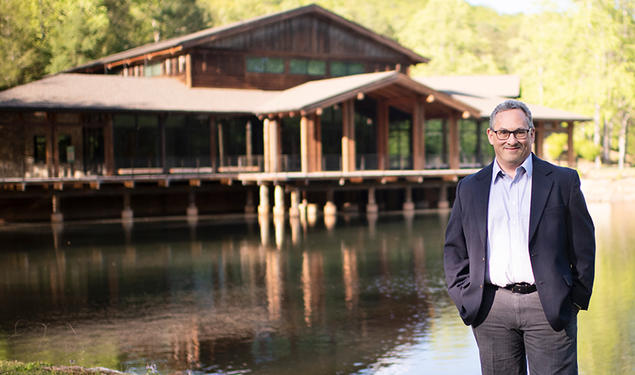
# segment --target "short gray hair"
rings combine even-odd
[[[498,104],[492,112],[489,119],[489,125],[492,130],[494,130],[494,121],[497,114],[508,110],[519,109],[524,113],[525,117],[525,122],[530,130],[535,127],[534,126],[531,112],[525,103],[515,100],[510,99]]]

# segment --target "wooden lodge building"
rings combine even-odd
[[[490,112],[502,99],[519,96],[519,80],[513,76],[430,77],[410,78],[409,67],[429,60],[399,44],[314,4],[226,26],[218,27],[124,51],[0,93],[0,221],[50,220],[167,215],[252,211],[297,214],[306,204],[324,207],[326,215],[351,206],[361,211],[446,206],[457,179],[492,161],[493,152],[485,134]],[[568,163],[574,163],[572,136],[574,122],[590,119],[568,112],[531,105],[536,127],[535,153],[542,155],[544,137],[555,130],[569,133]]]

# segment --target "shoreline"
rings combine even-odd
[[[587,202],[596,203],[635,201],[635,168],[625,168],[621,170],[615,167],[608,167],[596,168],[578,168],[581,180],[581,189]]]

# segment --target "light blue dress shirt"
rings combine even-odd
[[[498,164],[497,160],[494,161],[488,208],[488,234],[487,243],[488,267],[485,280],[494,285],[503,286],[520,282],[535,283],[530,259],[528,243],[533,164],[531,155],[516,170],[516,176],[512,178],[504,173]]]

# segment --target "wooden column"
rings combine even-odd
[[[321,121],[321,117],[317,115],[313,115],[314,127],[313,125],[315,144],[315,155],[313,159],[314,164],[313,171],[322,171],[322,142]]]
[[[425,116],[423,103],[421,98],[417,98],[415,101],[413,113],[412,132],[413,168],[414,170],[425,169]]]
[[[568,166],[572,168],[575,166],[575,162],[576,162],[574,146],[573,141],[573,135],[574,123],[572,122],[568,122],[567,130],[568,136],[568,153],[567,151],[568,159]]]
[[[187,54],[185,57],[185,82],[187,87],[190,88],[192,87],[192,73],[193,75],[192,63],[191,54]]]
[[[211,116],[209,117],[210,137],[210,165],[212,168],[213,172],[216,172],[218,164],[217,157],[217,129],[215,117]]]
[[[270,152],[269,126],[270,120],[269,118],[265,118],[263,122],[263,146],[264,172],[270,172],[271,169]]]
[[[378,169],[381,170],[387,169],[388,163],[387,164],[388,152],[388,145],[387,138],[388,140],[389,120],[389,108],[387,103],[381,101],[378,103],[377,114],[377,155]]]
[[[539,158],[543,158],[544,152],[544,146],[545,126],[544,121],[537,121],[536,123],[535,136],[535,142],[534,151],[535,153]]]
[[[342,103],[342,171],[351,171],[355,170],[355,137],[354,114],[354,102],[351,100]]]
[[[280,140],[281,134],[280,130],[279,119],[269,119],[268,124],[266,127],[268,131],[268,135],[267,140],[269,155],[269,172],[279,172],[281,167],[280,164],[280,157],[281,153]]]
[[[105,168],[104,174],[107,176],[111,176],[115,174],[114,151],[113,124],[113,118],[112,114],[108,114],[106,119],[106,123],[103,129],[104,146]]]
[[[302,118],[300,120],[300,165],[302,173],[309,173],[311,170],[311,163],[312,161],[310,156],[311,152],[311,139],[313,138],[311,132],[309,128],[309,119],[307,115],[302,115]]]
[[[460,169],[460,140],[459,136],[458,115],[452,111],[449,118],[449,128],[448,132],[449,136],[449,147],[448,149],[449,153],[448,157],[450,169]]]

